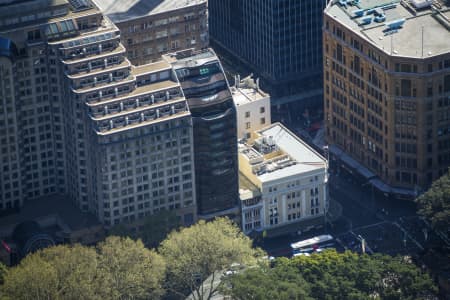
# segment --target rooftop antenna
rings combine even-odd
[[[390,42],[391,46],[391,52],[390,50],[391,54],[390,52],[391,56],[393,53],[393,34],[391,34],[390,38],[391,42],[390,40],[391,44]]]
[[[421,56],[423,59],[424,45],[424,26],[422,26],[422,30],[421,34],[422,33],[421,37],[422,51]]]

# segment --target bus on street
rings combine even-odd
[[[322,249],[327,248],[334,248],[335,245],[333,241],[333,236],[329,235],[320,235],[312,238],[296,242],[291,244],[292,254],[293,256],[309,254],[309,253],[322,251]]]

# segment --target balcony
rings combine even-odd
[[[135,115],[131,115],[127,117],[126,116],[127,125],[135,124],[140,122],[141,121],[141,117],[140,114],[133,114]]]
[[[93,53],[93,55],[87,55],[87,49],[85,54],[83,50],[80,51],[82,52],[77,51],[71,54],[66,58],[62,60],[62,63],[69,65],[73,64],[86,62],[90,61],[94,58],[97,59],[101,58],[105,58],[113,55],[120,54],[124,55],[126,51],[125,47],[122,44],[118,43],[115,47],[109,47],[105,50],[104,50],[100,53]],[[110,51],[105,51],[108,50]]]

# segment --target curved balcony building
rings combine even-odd
[[[194,52],[190,50],[167,55],[164,59],[171,63],[182,88],[192,116],[194,129],[194,155],[198,213],[200,217],[208,218],[219,215],[234,214],[238,209],[238,180],[237,147],[236,112],[231,93],[219,60],[211,49]]]

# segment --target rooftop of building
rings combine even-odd
[[[169,53],[162,56],[164,60],[171,64],[175,69],[184,68],[192,68],[203,65],[206,63],[214,61],[218,61],[218,58],[215,52],[210,48],[200,50],[196,50],[192,49],[183,50],[178,52],[173,53]]]
[[[327,164],[326,159],[317,152],[297,136],[280,123],[275,123],[263,129],[255,132],[256,136],[247,142],[239,145],[239,151],[248,161],[251,166],[253,173],[258,177],[261,182],[266,182],[326,168]]]
[[[203,4],[206,5],[206,0],[145,0],[147,1],[139,0],[123,0],[119,1],[113,0],[93,0],[103,13],[106,15],[115,23],[125,22],[130,20],[147,16],[155,15],[175,10]]]
[[[158,62],[146,64],[138,66],[132,66],[132,73],[135,75],[141,75],[150,73],[154,73],[154,72],[163,70],[172,69],[171,68],[170,64],[165,61],[158,61]]]
[[[395,56],[418,58],[424,58],[439,55],[450,52],[450,1],[444,0],[332,0],[325,9],[325,13],[377,47],[388,54]]]
[[[269,95],[265,93],[260,89],[259,84],[259,80],[254,81],[251,77],[247,77],[242,80],[238,78],[235,79],[235,85],[231,89],[234,101],[236,105],[244,105],[262,99],[269,97]]]

